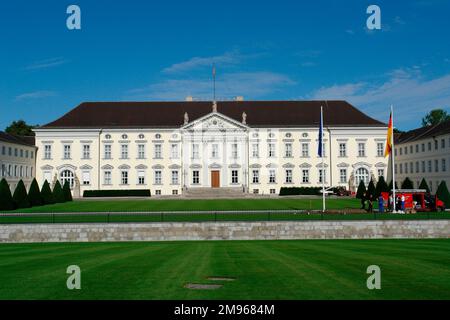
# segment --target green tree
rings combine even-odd
[[[445,203],[445,207],[448,208],[450,207],[450,194],[445,181],[442,181],[439,185],[436,193],[437,197]]]
[[[6,180],[6,179],[3,178],[0,182],[0,210],[12,210],[16,207],[15,206],[11,193],[9,186]]]
[[[410,177],[406,177],[402,183],[401,188],[404,189],[414,189],[413,184],[413,182],[408,178]]]
[[[61,203],[65,202],[65,199],[63,191],[60,183],[59,180],[57,180],[53,189],[53,197],[56,203]]]
[[[16,135],[21,136],[34,136],[34,131],[33,133],[32,129],[37,126],[28,125],[24,120],[20,120],[16,121],[13,121],[5,130],[7,133]]]
[[[441,109],[433,109],[422,118],[422,125],[423,127],[433,125],[435,125],[445,121],[450,120],[450,116],[445,110]]]
[[[376,185],[375,196],[377,199],[381,194],[383,192],[389,192],[389,188],[383,176],[381,176],[378,181]]]
[[[364,199],[365,197],[366,192],[366,188],[364,183],[363,180],[361,180],[358,187],[356,195],[356,198],[360,199]]]
[[[64,196],[66,202],[71,201],[73,201],[71,192],[69,183],[67,180],[64,184],[63,188],[63,192]]]
[[[54,198],[49,184],[47,180],[46,179],[41,190],[41,197],[43,204],[51,204],[55,203],[55,199]]]
[[[430,190],[428,185],[424,177],[421,181],[420,186],[419,184],[419,189],[423,189],[427,191],[427,193],[430,193]]]
[[[35,178],[34,178],[30,186],[28,194],[28,198],[31,206],[39,206],[43,204],[42,201],[41,195],[38,184]]]
[[[17,185],[14,192],[13,197],[14,202],[16,208],[28,208],[31,206],[30,203],[25,186],[22,180],[20,180]]]
[[[373,199],[371,200],[375,199],[375,185],[372,179],[371,179],[368,186],[367,191],[367,197]]]

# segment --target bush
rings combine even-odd
[[[41,195],[38,184],[35,178],[33,180],[30,186],[28,194],[28,198],[31,206],[38,206],[42,205],[42,200]]]
[[[150,190],[146,189],[139,189],[137,190],[85,190],[83,193],[83,197],[151,197]]]
[[[402,183],[401,188],[404,189],[414,189],[413,183],[407,176]]]
[[[282,187],[281,186],[279,195],[281,196],[294,195],[320,195],[321,193],[321,187]]]
[[[419,186],[419,189],[423,189],[427,191],[427,193],[430,193],[430,190],[428,185],[425,179],[426,178],[422,178],[422,180]]]
[[[16,208],[28,208],[31,206],[27,193],[25,186],[22,180],[20,180],[17,185],[14,192],[13,197],[14,202]]]
[[[375,197],[378,198],[381,194],[383,192],[389,192],[389,188],[383,176],[381,176],[378,181],[376,186],[375,193]]]
[[[364,199],[365,197],[366,192],[366,188],[364,183],[363,180],[361,180],[358,187],[356,195],[356,198],[360,199]]]
[[[389,186],[389,191],[392,191],[393,187],[393,184],[391,179],[391,183],[390,181],[388,188]],[[398,189],[398,185],[396,181],[395,184],[395,189]]]
[[[9,186],[6,180],[6,179],[3,178],[0,182],[0,210],[12,210],[16,207],[15,206],[11,193]]]
[[[59,180],[57,180],[53,189],[53,198],[54,196],[55,203],[61,203],[65,202],[65,199],[63,191],[60,183]]]
[[[71,192],[70,187],[70,186],[68,181],[67,180],[64,184],[63,189],[64,198],[66,202],[74,201],[73,200]]]
[[[376,191],[375,189],[375,185],[373,181],[374,180],[370,180],[367,190],[367,198],[369,199],[371,198],[372,200],[375,199],[375,195]]]
[[[54,204],[55,202],[50,186],[47,180],[46,179],[41,190],[41,195],[42,203],[45,204]]]
[[[439,185],[436,193],[437,197],[444,202],[446,208],[449,208],[450,206],[450,194],[445,181],[442,181]]]

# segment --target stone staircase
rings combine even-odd
[[[251,196],[247,193],[244,193],[242,187],[223,187],[219,188],[189,188],[183,192],[184,197],[189,198],[209,199],[220,198],[245,198]]]

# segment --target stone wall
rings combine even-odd
[[[243,240],[308,239],[358,239],[381,238],[450,238],[450,220],[391,220],[389,221],[328,221],[250,222],[212,222],[190,223],[185,222],[147,223],[74,224],[32,224],[0,225],[0,243],[27,242],[86,242],[115,241],[163,241],[186,240]]]

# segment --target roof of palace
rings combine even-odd
[[[396,136],[396,143],[400,143],[399,144],[411,142],[438,136],[450,133],[450,120],[448,120],[435,125],[422,127],[416,129],[401,133]]]
[[[139,128],[176,128],[184,125],[184,114],[187,113],[190,122],[200,118],[212,112],[212,101],[181,101],[179,102],[84,102],[58,119],[43,126],[40,128],[126,128],[130,127]],[[247,115],[246,124],[251,127],[303,127],[318,126],[320,117],[320,107],[323,106],[324,126],[385,126],[387,125],[370,117],[345,101],[333,101],[318,100],[314,101],[217,101],[217,112],[218,112],[241,123],[243,111]]]
[[[33,136],[20,136],[14,135],[1,131],[0,132],[0,141],[17,144],[29,146],[34,146],[35,144],[35,137]]]

